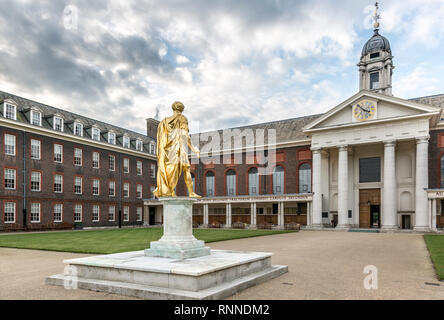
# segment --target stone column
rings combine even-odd
[[[384,144],[384,169],[383,167],[384,178],[383,197],[382,202],[383,208],[381,218],[382,229],[398,229],[397,218],[397,194],[395,160],[395,141],[385,141]]]
[[[434,231],[436,231],[437,227],[436,226],[436,216],[437,206],[436,199],[432,199],[431,214],[431,229]]]
[[[348,209],[348,162],[348,146],[339,146],[338,172],[338,223],[337,228],[349,228]]]
[[[308,227],[312,225],[312,204],[311,202],[307,202],[307,225]]]
[[[284,225],[284,202],[279,202],[278,209],[279,207],[278,214],[278,225],[281,229]]]
[[[425,189],[428,188],[428,137],[426,138],[420,138],[416,140],[416,181],[415,200],[416,204],[415,209],[415,224],[414,229],[418,231],[428,231],[430,226],[428,210],[428,197]]]
[[[252,227],[256,227],[256,216],[257,212],[256,208],[256,204],[257,203],[253,202],[251,204],[251,209],[250,226]]]
[[[231,223],[232,218],[231,205],[231,203],[227,203],[226,206],[226,227],[227,227],[231,228],[232,222]]]
[[[148,205],[144,205],[143,214],[143,226],[148,226],[149,224],[149,207]]]
[[[204,213],[203,222],[204,226],[208,226],[209,224],[209,219],[208,210],[209,212],[208,204],[204,204],[203,207],[203,215]]]
[[[321,149],[312,149],[313,157],[313,170],[312,174],[313,180],[313,197],[312,218],[312,227],[322,227],[322,193],[321,162]]]

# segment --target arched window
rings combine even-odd
[[[259,179],[258,170],[255,166],[248,171],[248,194],[251,195],[258,195],[259,193]]]
[[[443,154],[440,161],[441,167],[441,181],[440,185],[442,189],[444,186],[444,154]]]
[[[273,194],[282,194],[284,191],[284,168],[281,166],[276,166],[273,172]]]
[[[310,164],[306,163],[303,163],[299,168],[299,193],[310,193],[311,191],[311,168]]]
[[[214,186],[215,186],[214,182],[215,177],[213,172],[212,171],[208,171],[206,175],[206,196],[214,196]]]
[[[236,173],[235,171],[230,169],[226,174],[226,195],[228,196],[232,196],[236,195]]]

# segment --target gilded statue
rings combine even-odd
[[[201,152],[192,145],[189,133],[188,122],[187,118],[182,113],[185,107],[183,103],[175,101],[172,105],[173,115],[162,120],[158,126],[157,135],[157,156],[158,162],[157,187],[154,191],[154,195],[158,198],[163,197],[176,197],[175,188],[182,173],[183,172],[186,185],[188,190],[189,196],[197,198],[202,197],[193,191],[193,183],[190,171],[190,165],[188,157],[188,147],[199,157]]]

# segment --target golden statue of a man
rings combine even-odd
[[[183,103],[175,101],[172,105],[173,115],[162,120],[158,126],[157,135],[157,154],[158,164],[157,187],[154,191],[154,195],[158,198],[163,197],[175,197],[176,195],[174,190],[183,171],[184,178],[190,197],[201,197],[193,191],[193,183],[190,171],[190,164],[188,158],[188,147],[199,156],[199,150],[192,145],[189,133],[188,122],[187,118],[182,114],[184,107]]]

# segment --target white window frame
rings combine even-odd
[[[16,222],[17,206],[16,202],[10,201],[5,201],[3,206],[3,210],[4,214],[3,215],[3,219],[5,224],[12,224]],[[6,210],[7,204],[13,204],[14,211],[13,214],[13,221],[6,221],[6,215],[7,211]]]
[[[63,193],[64,185],[64,181],[63,183],[64,178],[63,175],[59,174],[55,174],[53,180],[53,187],[54,193]],[[61,187],[61,191],[56,191],[55,189],[56,181],[56,177],[61,177],[61,184],[60,182]]]
[[[64,158],[63,155],[63,145],[61,144],[54,143],[54,152],[53,150],[54,158],[54,162],[59,163],[63,163]],[[56,149],[56,146],[60,146],[60,161],[58,160],[56,160],[56,154],[58,154]]]
[[[100,129],[96,127],[92,127],[91,135],[92,139],[96,141],[100,141],[101,130]]]
[[[64,119],[62,117],[58,116],[53,116],[53,128],[55,131],[64,132]],[[59,131],[57,128],[57,119],[60,120],[61,120],[61,126]]]
[[[98,152],[93,152],[92,155],[92,167],[95,169],[99,169],[100,167],[100,153]],[[97,163],[97,166],[93,165],[96,163]],[[98,159],[95,159],[96,158]]]
[[[53,220],[56,224],[57,223],[63,222],[63,204],[59,203],[57,203],[53,205]],[[56,207],[60,207],[60,219],[57,219],[56,221]],[[58,215],[58,212],[57,213]]]
[[[141,207],[137,207],[136,210],[136,221],[142,221],[143,217],[143,208]]]
[[[30,115],[30,123],[31,125],[42,126],[42,112],[41,112],[37,110],[32,110],[31,108]],[[34,120],[34,115],[35,115],[38,114],[38,123],[35,123]]]
[[[78,136],[83,137],[83,125],[82,123],[78,121],[74,121],[73,128],[74,135]],[[78,127],[79,125],[79,129]]]
[[[156,176],[156,166],[155,164],[151,164],[150,167],[150,176],[151,178],[155,178]]]
[[[4,133],[4,149],[5,155],[14,156],[16,156],[17,149],[16,147],[17,145],[16,136],[12,134]],[[7,141],[12,137],[11,141]],[[9,143],[9,142],[13,142],[12,145],[10,144]],[[12,152],[8,149],[12,149],[13,152]]]
[[[130,140],[129,136],[124,135],[122,139],[122,146],[125,148],[130,148]]]
[[[110,205],[108,209],[108,221],[113,222],[115,221],[116,211],[116,207],[112,205]],[[111,211],[113,215],[113,219],[110,219],[110,217]],[[112,209],[114,210],[111,210]]]
[[[150,186],[150,193],[152,198],[154,199],[155,198],[154,193],[153,193],[156,187],[154,186]]]
[[[83,164],[83,150],[79,148],[74,148],[74,165],[77,166],[82,166]],[[80,153],[80,157],[78,156],[79,154],[77,153]],[[77,160],[80,159],[80,161]]]
[[[80,204],[75,204],[74,207],[74,222],[82,222],[83,214],[83,206]],[[80,219],[76,219],[76,215],[77,215],[80,214]],[[80,211],[77,210],[80,209]]]
[[[141,151],[143,151],[143,144],[142,140],[138,139],[136,141],[136,150]]]
[[[32,138],[30,142],[31,146],[31,159],[36,160],[41,160],[41,140],[33,139]],[[34,157],[34,151],[37,146],[34,145],[34,143],[38,143],[38,157]]]
[[[32,171],[31,172],[31,183],[30,188],[32,192],[39,192],[41,191],[42,181],[42,173],[40,171],[36,171],[34,170]],[[34,174],[38,174],[39,181],[38,179],[39,186],[38,190],[33,189],[33,182],[36,182],[33,179]]]
[[[3,107],[3,114],[4,118],[10,119],[13,120],[17,120],[17,106],[14,104],[8,102],[4,102]],[[13,112],[12,119],[11,117],[7,117],[7,108],[9,107],[13,107],[14,111]]]
[[[129,173],[130,171],[130,163],[129,158],[123,158],[123,173]]]
[[[116,167],[116,157],[113,155],[109,155],[108,160],[109,171],[115,171]],[[112,160],[113,166],[111,169],[111,159],[114,159]]]
[[[137,184],[136,187],[136,198],[138,199],[142,199],[143,197],[143,185],[141,184]],[[140,195],[139,197],[139,193],[140,191]]]
[[[111,144],[116,145],[116,134],[113,132],[108,132],[108,143]]]
[[[100,206],[98,205],[93,205],[92,210],[92,222],[99,222],[100,220]],[[97,219],[94,218],[97,213]],[[96,210],[94,209],[97,209],[97,212],[95,212]]]
[[[143,174],[143,165],[142,161],[138,160],[136,163],[137,176],[138,174],[139,176]]]
[[[74,179],[74,193],[78,195],[82,195],[83,193],[83,177],[77,176],[75,176]],[[77,187],[80,187],[80,192],[76,191]],[[80,186],[78,183],[80,180]]]
[[[130,184],[128,183],[124,183],[123,186],[123,197],[125,198],[129,198],[130,196]]]
[[[111,197],[115,197],[116,191],[116,182],[114,181],[109,181],[108,186],[108,195]],[[110,187],[112,183],[113,186],[112,191],[113,189],[113,194],[110,194],[111,187],[110,189]]]
[[[41,203],[37,202],[31,202],[30,215],[30,222],[33,223],[40,223],[41,217]],[[37,213],[32,210],[36,207],[34,206],[37,205],[38,209],[38,220],[33,219],[33,215]]]
[[[129,220],[129,206],[124,206],[123,209],[123,221],[128,222]]]
[[[93,179],[92,184],[92,195],[97,196],[101,195],[100,194],[100,180],[98,179]],[[97,186],[97,192],[96,194],[94,191]],[[96,187],[95,184],[97,181],[97,185]]]
[[[3,172],[4,176],[4,182],[3,184],[5,189],[8,190],[16,190],[17,186],[17,170],[12,168],[4,168]],[[12,171],[13,173],[13,180],[14,186],[13,188],[9,187],[6,187],[6,181],[7,171]]]

